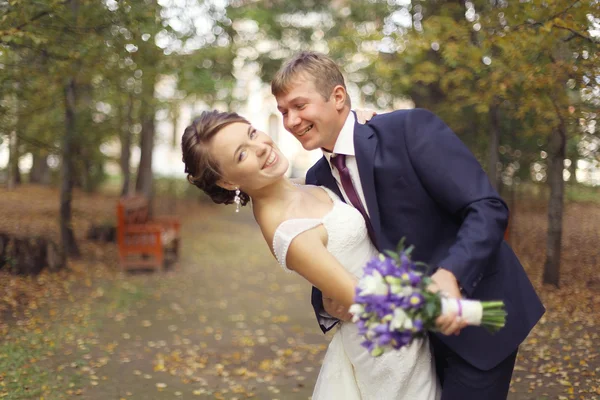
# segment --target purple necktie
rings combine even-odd
[[[349,170],[346,166],[345,161],[346,155],[342,154],[338,154],[330,158],[331,162],[338,171],[340,175],[341,182],[345,193],[353,206],[361,213],[365,221],[369,236],[373,244],[376,244],[376,237],[368,215],[355,189],[351,179]]]

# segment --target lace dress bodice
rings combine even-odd
[[[341,323],[331,340],[311,399],[318,400],[343,399],[348,400],[436,400],[440,398],[440,392],[427,340],[415,340],[409,345],[397,351],[390,351],[377,358],[372,357],[361,344],[363,340],[354,323]],[[301,218],[286,220],[276,229],[273,240],[273,251],[279,263],[286,271],[291,272],[286,264],[287,250],[296,236],[319,225],[323,225],[328,235],[327,249],[346,270],[358,278],[362,277],[365,264],[379,253],[370,240],[364,219],[358,210],[342,201],[329,189],[324,188],[333,202],[331,210],[321,218]]]
[[[322,224],[326,229],[328,236],[327,249],[344,267],[350,273],[360,278],[365,264],[379,252],[370,241],[364,219],[358,210],[342,201],[329,189],[323,188],[332,200],[333,205],[330,211],[321,218],[307,218],[289,219],[280,224],[274,233],[273,246],[274,253],[280,265],[287,271],[291,272],[286,263],[287,251],[293,239],[301,233]]]

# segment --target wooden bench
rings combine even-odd
[[[167,263],[175,262],[178,258],[180,237],[180,223],[176,218],[168,217],[160,217],[149,220],[149,205],[146,197],[139,195],[121,197],[117,205],[117,242],[121,267],[125,270],[140,269],[160,269],[166,267]]]

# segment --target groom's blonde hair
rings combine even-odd
[[[275,75],[271,83],[271,88],[272,94],[276,97],[288,93],[296,83],[299,78],[303,78],[312,80],[318,93],[327,101],[328,101],[335,87],[339,85],[343,87],[346,91],[346,104],[350,109],[351,103],[343,76],[340,69],[332,59],[325,55],[317,52],[309,51],[304,51],[297,54],[282,65],[282,66]]]

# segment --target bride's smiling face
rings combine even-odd
[[[247,193],[265,187],[284,176],[288,168],[289,163],[269,136],[250,125],[241,122],[228,125],[219,131],[211,140],[209,150],[212,158],[218,165],[223,178],[218,185],[230,190],[236,187]]]

